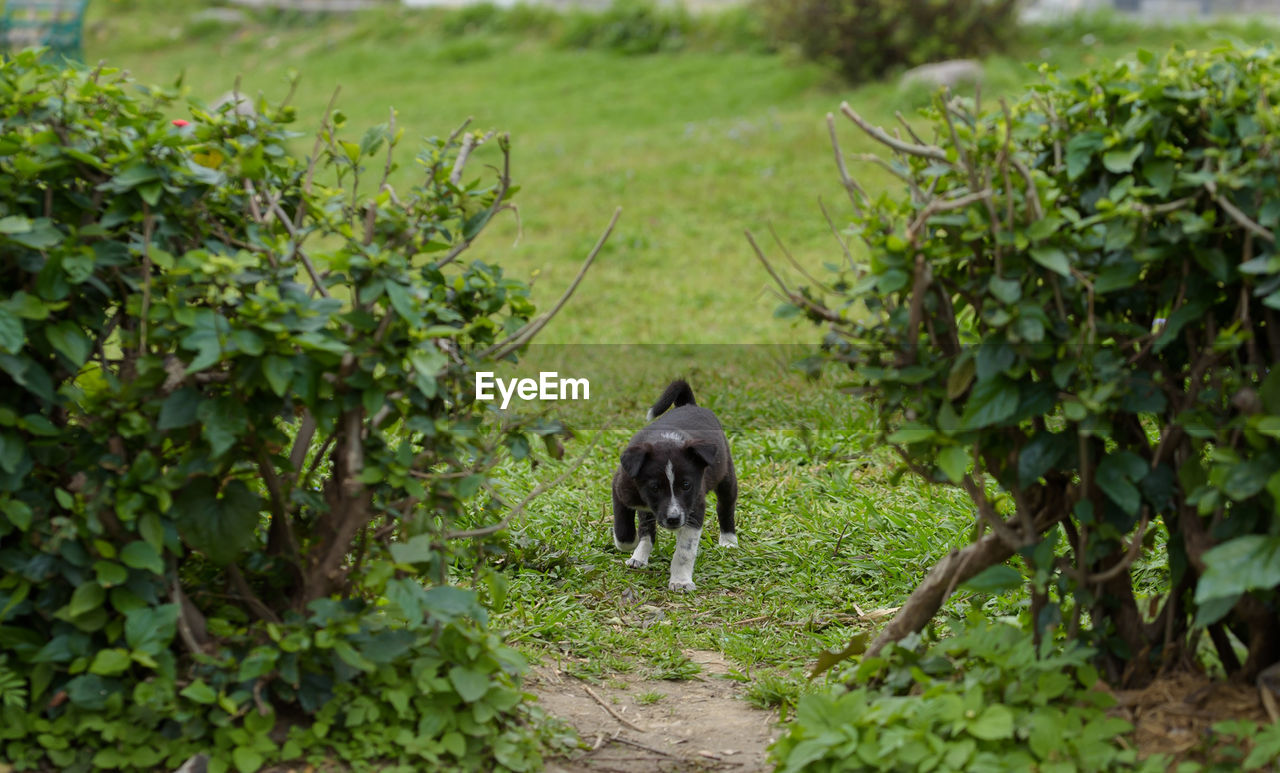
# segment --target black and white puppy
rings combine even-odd
[[[713,412],[696,405],[690,385],[682,380],[672,381],[646,416],[652,423],[636,433],[622,453],[620,466],[612,480],[615,546],[620,550],[633,550],[625,565],[634,568],[646,567],[653,549],[657,524],[677,533],[675,552],[671,562],[669,589],[688,592],[695,588],[692,575],[704,521],[707,493],[715,490],[720,547],[737,546],[734,515],[737,496],[737,480],[725,433]],[[640,517],[638,535],[636,521],[637,511]]]

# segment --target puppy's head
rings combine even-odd
[[[703,483],[705,470],[716,461],[719,451],[715,443],[691,442],[686,444],[654,446],[646,443],[628,447],[622,454],[621,465],[623,472],[634,482],[645,505],[655,516],[658,525],[673,531],[684,526],[700,526],[705,512],[705,491]]]

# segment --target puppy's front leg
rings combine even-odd
[[[624,563],[630,568],[642,568],[646,566],[652,551],[656,534],[656,518],[652,512],[644,511],[639,511],[639,538],[631,557]]]
[[[732,460],[730,458],[726,477],[716,486],[717,502],[717,514],[720,534],[718,543],[722,547],[737,547],[738,543],[736,535],[735,512],[738,490],[736,475]]]
[[[615,490],[612,496],[613,518],[614,516],[613,533],[614,543],[616,548],[623,551],[633,549],[637,543],[635,511],[623,503]]]
[[[680,528],[677,533],[677,543],[670,567],[669,589],[675,591],[692,591],[696,587],[692,579],[693,570],[699,547],[702,527],[685,526]]]

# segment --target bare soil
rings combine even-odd
[[[775,713],[754,708],[743,699],[739,682],[726,678],[729,668],[719,652],[690,651],[687,657],[703,666],[698,678],[684,681],[660,681],[623,673],[594,686],[544,665],[535,669],[526,685],[546,711],[572,725],[590,749],[547,762],[549,773],[616,773],[722,771],[750,773],[771,770],[765,749],[778,736]],[[650,701],[639,700],[648,694]]]

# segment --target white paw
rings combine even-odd
[[[738,547],[738,541],[736,533],[721,533],[719,536],[719,547]]]
[[[649,560],[633,557],[630,558],[626,559],[625,564],[627,567],[637,569],[646,567]]]
[[[669,582],[669,590],[681,592],[690,592],[696,589],[695,585],[691,580],[687,581],[674,579]]]

